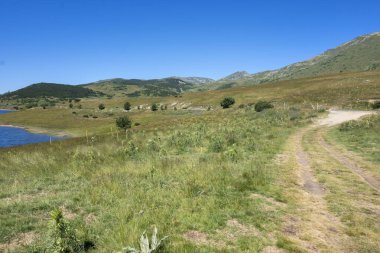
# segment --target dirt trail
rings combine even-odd
[[[308,128],[303,130],[297,134],[295,139],[296,145],[296,154],[297,160],[301,168],[302,168],[301,173],[303,181],[303,186],[306,191],[312,194],[320,195],[323,194],[324,190],[323,188],[318,182],[315,178],[313,174],[312,169],[310,165],[310,159],[308,153],[303,150],[302,145],[302,141],[303,137],[307,131],[311,129],[312,128]]]
[[[356,120],[363,116],[372,114],[375,112],[364,111],[360,111],[340,110],[330,110],[329,113],[328,117],[320,120],[317,124],[317,125],[322,126],[331,126],[339,124],[348,121],[352,120]]]
[[[291,218],[284,231],[291,229],[298,232],[291,234],[287,233],[289,237],[296,241],[306,250],[310,252],[347,252],[350,242],[350,240],[344,232],[345,226],[341,223],[340,219],[330,212],[325,198],[325,192],[330,189],[324,189],[322,184],[316,179],[312,161],[316,157],[312,157],[310,151],[305,150],[303,146],[303,139],[316,130],[319,138],[313,139],[313,144],[327,150],[331,157],[318,157],[318,159],[322,159],[327,161],[332,158],[338,161],[355,173],[360,176],[369,184],[377,189],[380,185],[377,181],[370,177],[358,166],[347,158],[337,152],[333,151],[332,147],[323,140],[320,129],[324,129],[325,126],[331,126],[342,123],[349,120],[356,120],[363,116],[370,114],[370,112],[360,111],[338,111],[332,110],[329,114],[327,118],[321,120],[315,124],[300,131],[289,140],[294,146],[294,150],[289,152],[294,152],[298,169],[299,180],[302,187],[303,197],[299,201],[299,217],[295,218]],[[301,236],[309,238],[305,241]]]

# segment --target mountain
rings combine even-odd
[[[221,79],[218,81],[232,81],[246,78],[251,76],[251,74],[246,71],[238,71]]]
[[[6,98],[33,98],[46,97],[67,98],[80,98],[94,96],[102,95],[101,93],[82,87],[70,85],[51,83],[36,83],[21,89],[11,92],[3,94],[1,97]]]
[[[174,77],[172,78],[176,78],[180,79],[185,82],[191,83],[197,85],[206,85],[214,82],[216,81],[210,78],[200,77]]]
[[[257,84],[281,80],[285,80],[296,79],[305,77],[309,77],[348,72],[355,72],[380,70],[380,32],[376,32],[374,33],[358,37],[333,49],[328,50],[321,54],[311,59],[286,66],[276,70],[262,72],[254,74],[249,74],[244,71],[235,73],[220,80],[221,83],[215,87],[232,87],[242,84],[246,85]],[[225,84],[230,81],[244,81],[239,84],[237,82]]]
[[[91,83],[80,85],[84,87],[91,89],[95,91],[104,93],[108,95],[126,95],[131,97],[146,96],[173,96],[181,94],[183,92],[188,91],[197,87],[198,85],[188,81],[183,80],[178,78],[170,77],[171,78],[155,79],[146,80],[134,79],[124,79],[120,78],[104,80],[99,81]]]

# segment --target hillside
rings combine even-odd
[[[69,85],[50,83],[37,83],[18,90],[1,95],[0,97],[13,99],[18,98],[36,98],[45,97],[68,98],[81,98],[85,97],[96,96],[100,94],[100,93],[94,91],[83,87]]]
[[[235,72],[219,80],[220,81],[232,81],[241,79],[246,78],[251,76],[251,74],[246,71],[239,71]]]
[[[82,85],[81,86],[91,89],[95,91],[104,93],[108,95],[126,95],[130,97],[149,96],[172,96],[181,94],[183,92],[197,87],[198,85],[193,82],[186,81],[182,79],[172,77],[174,78],[154,79],[149,80],[131,79],[124,79],[120,78],[104,80],[99,81]]]
[[[237,72],[224,78],[219,80],[219,84],[213,86],[220,88],[226,86],[225,82],[236,81],[246,81],[243,83],[234,83],[229,85],[228,87],[241,85],[265,83],[280,80],[286,80],[326,75],[339,73],[352,72],[371,71],[380,70],[380,32],[376,32],[371,34],[361,36],[356,38],[333,49],[328,50],[321,54],[309,60],[292,64],[276,70],[262,72],[254,74],[249,74],[246,72]]]

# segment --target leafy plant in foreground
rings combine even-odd
[[[159,249],[162,243],[168,236],[163,237],[162,239],[158,240],[157,235],[157,231],[158,231],[156,227],[154,227],[153,232],[151,239],[151,242],[149,242],[148,235],[147,237],[145,230],[143,233],[140,238],[140,250],[131,247],[127,247],[122,249],[122,253],[150,253],[154,252]]]
[[[80,243],[75,232],[71,227],[65,220],[63,216],[62,211],[58,209],[56,209],[51,212],[51,219],[50,236],[52,240],[49,249],[48,247],[48,252],[57,253],[73,253],[80,252],[84,251],[83,244]]]

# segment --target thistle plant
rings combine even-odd
[[[130,247],[127,247],[122,249],[122,253],[151,253],[156,251],[157,250],[158,250],[162,243],[168,236],[166,236],[163,238],[159,240],[158,241],[157,234],[158,231],[156,227],[154,227],[153,232],[151,239],[151,241],[150,243],[147,235],[145,231],[143,233],[140,238],[140,250]]]

